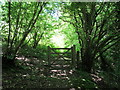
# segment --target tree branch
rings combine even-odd
[[[101,52],[102,54],[108,50],[110,48],[116,44],[117,44],[120,39],[118,40],[106,48]],[[98,55],[95,59],[95,60],[99,58],[97,57],[100,57],[100,55]]]
[[[73,25],[74,27],[75,25],[76,24],[70,21],[64,20],[63,18],[59,17],[62,21],[67,22]]]

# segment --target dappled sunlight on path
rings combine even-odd
[[[40,87],[45,88],[67,88],[72,87],[72,83],[71,82],[70,77],[72,77],[73,71],[70,69],[66,70],[56,69],[58,70],[52,69],[50,70],[48,75],[47,69],[48,70],[49,69],[45,64],[45,60],[38,60],[34,58],[18,57],[17,58],[19,63],[22,67],[21,69],[17,68],[14,70],[12,69],[3,73],[4,83],[3,81],[4,88],[9,88],[7,87],[12,88],[16,87],[19,88],[42,88]],[[9,82],[6,80],[10,80],[11,82],[7,83]],[[10,74],[7,74],[8,73]]]

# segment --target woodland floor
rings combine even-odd
[[[55,70],[51,71],[51,73],[49,75],[47,74],[44,66],[43,65],[45,61],[43,60],[42,59],[40,63],[40,60],[35,59],[31,59],[25,58],[20,57],[19,59],[18,57],[19,61],[18,64],[23,67],[12,68],[10,69],[3,69],[2,80],[4,81],[2,82],[3,88],[39,88],[37,89],[42,88],[74,88],[74,87],[72,83],[71,78],[72,78],[76,77],[74,73],[70,70],[69,71],[65,70]],[[95,79],[98,80],[102,78],[93,78],[95,81]],[[104,85],[103,86],[104,88]]]
[[[22,68],[20,67],[8,69],[3,69],[2,80],[3,80],[2,85],[3,83],[3,88],[68,88],[72,87],[72,84],[69,79],[73,75],[68,72],[68,73],[67,75],[65,70],[55,70],[51,71],[51,75],[50,73],[49,77],[44,69],[44,66],[42,66],[43,63],[45,61],[42,60],[40,61],[44,61],[42,62],[39,62],[40,60],[35,60],[34,58],[34,61],[30,59],[17,58],[19,59],[19,64],[21,64]]]

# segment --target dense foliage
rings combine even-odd
[[[43,66],[47,64],[47,54],[48,50],[47,46],[54,47],[63,47],[67,48],[76,45],[76,51],[79,51],[79,61],[76,60],[76,65],[73,69],[73,75],[69,77],[68,81],[61,80],[60,82],[64,82],[66,86],[64,87],[82,88],[119,88],[120,74],[120,33],[119,20],[120,16],[119,14],[120,6],[120,2],[6,2],[1,6],[2,14],[1,25],[0,30],[1,28],[2,44],[2,51],[3,53],[2,58],[3,68],[7,71],[3,74],[3,87],[7,88],[12,87],[18,87],[18,85],[15,86],[15,80],[18,82],[27,80],[23,78],[25,73],[25,77],[29,79],[32,84],[32,77],[35,84],[38,82],[37,78],[44,81],[39,85],[35,87],[46,87],[48,86],[42,83],[49,84],[48,87],[54,87],[55,86],[60,88],[63,85],[56,85],[52,82],[56,79],[41,75],[47,70]],[[8,71],[12,76],[12,73],[16,72],[15,76],[19,75],[18,79],[6,79]],[[20,87],[22,88],[27,88],[31,87],[27,84]],[[12,83],[14,83],[13,86],[8,86]],[[30,74],[30,69],[34,73]],[[18,80],[20,76],[22,79]],[[53,59],[55,56],[53,54]],[[17,74],[17,69],[19,71]],[[25,71],[28,72],[28,73],[23,72]],[[5,86],[4,84],[9,84]],[[6,70],[9,68],[10,70]]]

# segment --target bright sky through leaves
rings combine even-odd
[[[64,47],[65,46],[64,41],[64,35],[62,34],[57,30],[55,30],[55,33],[51,39],[51,40],[55,45],[57,47]]]
[[[54,46],[60,47],[64,47],[65,46],[64,41],[64,34],[62,34],[58,31],[61,31],[57,29],[53,31],[56,33],[52,36],[51,41],[56,45]],[[60,11],[56,9],[54,12],[56,12],[52,14],[55,19],[58,20],[61,15]]]

